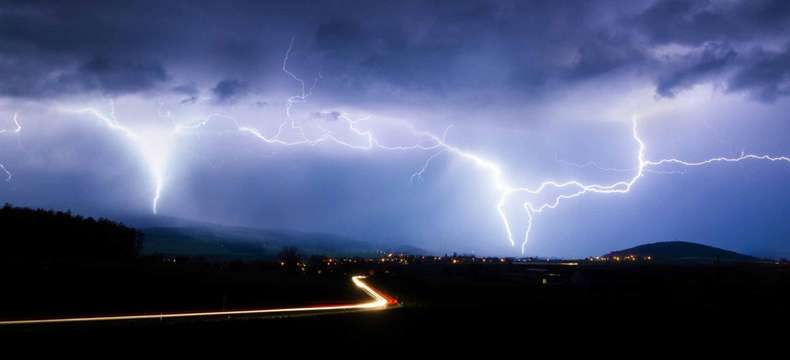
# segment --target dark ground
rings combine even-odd
[[[374,272],[368,283],[400,300],[403,306],[392,310],[298,317],[166,320],[0,327],[0,339],[10,337],[88,340],[98,336],[119,339],[173,339],[178,338],[265,342],[271,346],[300,343],[358,346],[428,346],[483,347],[493,345],[529,349],[535,345],[596,343],[598,350],[637,342],[665,348],[678,346],[715,347],[743,344],[746,339],[756,339],[763,348],[782,343],[790,313],[790,266],[765,264],[671,266],[655,264],[562,266],[502,264],[492,265],[420,265],[346,268],[319,274],[286,274],[280,269],[259,265],[149,263],[120,266],[99,272],[90,267],[48,270],[21,276],[3,269],[4,289],[0,309],[3,319],[41,315],[106,314],[174,310],[234,308],[338,302],[366,299],[349,281],[350,274]]]

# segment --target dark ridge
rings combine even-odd
[[[143,234],[135,229],[103,218],[97,219],[75,215],[70,212],[15,207],[7,203],[0,210],[0,229],[2,229],[0,260],[7,262],[46,262],[51,261],[112,260],[132,259],[138,256],[141,250]]]
[[[626,249],[611,252],[605,255],[607,257],[618,256],[622,257],[632,255],[642,258],[649,256],[654,260],[659,261],[704,261],[713,260],[737,262],[751,262],[758,261],[758,258],[723,249],[697,243],[680,241],[669,241],[646,244]]]

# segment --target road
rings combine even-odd
[[[169,313],[113,316],[79,317],[66,318],[34,319],[0,321],[0,325],[19,325],[86,322],[132,320],[183,318],[214,317],[223,316],[255,315],[318,314],[340,311],[361,311],[382,310],[398,304],[395,299],[384,294],[370,286],[362,280],[366,276],[353,276],[351,279],[354,285],[370,296],[374,300],[360,303],[341,305],[280,308],[258,309],[226,311]]]

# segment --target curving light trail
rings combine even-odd
[[[314,314],[329,313],[339,311],[359,311],[382,310],[392,306],[397,305],[397,301],[393,298],[383,294],[362,281],[366,276],[353,276],[351,280],[355,286],[374,300],[355,304],[282,308],[225,311],[169,313],[113,316],[101,316],[66,318],[15,320],[0,321],[0,325],[29,325],[42,324],[65,323],[130,320],[140,320],[180,318],[213,317],[221,316],[295,314]]]
[[[282,71],[299,85],[299,93],[288,98],[285,107],[285,119],[273,135],[268,136],[256,128],[244,125],[231,116],[217,113],[211,114],[200,120],[176,125],[163,136],[143,136],[118,122],[114,114],[114,108],[108,116],[92,108],[86,108],[67,111],[91,114],[100,119],[110,128],[122,133],[135,144],[149,168],[156,185],[151,209],[156,213],[174,136],[182,131],[200,128],[213,120],[227,120],[233,123],[238,131],[268,144],[284,146],[313,146],[324,143],[332,143],[352,150],[433,151],[421,167],[410,177],[412,182],[421,179],[433,160],[443,154],[450,154],[466,161],[488,173],[491,185],[498,195],[495,209],[504,226],[504,230],[511,245],[516,245],[510,220],[505,208],[511,200],[517,197],[535,199],[521,200],[521,204],[526,214],[526,228],[520,248],[523,254],[531,232],[534,217],[548,209],[554,209],[564,200],[576,198],[589,193],[606,194],[622,194],[630,192],[633,186],[648,172],[674,174],[678,171],[664,171],[659,168],[665,165],[693,167],[721,163],[729,163],[750,160],[759,160],[790,163],[790,158],[782,156],[743,154],[737,157],[719,157],[697,161],[687,161],[673,158],[654,160],[647,159],[647,148],[638,131],[638,117],[634,116],[631,121],[631,135],[637,146],[634,168],[604,168],[593,162],[582,164],[564,163],[581,168],[590,167],[613,172],[634,172],[631,176],[623,180],[603,184],[587,183],[577,180],[546,180],[532,187],[512,186],[497,163],[472,152],[446,142],[448,127],[440,137],[428,131],[419,130],[407,123],[402,124],[418,141],[405,145],[391,145],[380,140],[372,130],[363,130],[357,125],[368,118],[356,120],[342,112],[318,113],[322,116],[329,116],[343,124],[342,130],[344,134],[350,134],[353,139],[319,125],[318,134],[308,137],[305,127],[291,115],[295,104],[305,103],[318,85],[321,75],[317,76],[309,88],[304,80],[288,69],[288,64],[293,48],[292,38],[282,62]],[[533,200],[548,197],[548,200]]]
[[[22,131],[22,127],[18,119],[18,113],[14,113],[12,120],[14,124],[15,128],[5,129],[0,129],[0,134],[17,134]],[[7,169],[3,163],[0,163],[0,171],[4,172],[6,182],[10,182],[13,176],[13,174]]]

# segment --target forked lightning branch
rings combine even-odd
[[[171,165],[171,156],[176,137],[185,132],[200,128],[212,121],[228,121],[238,131],[272,146],[315,146],[325,143],[338,144],[351,151],[367,151],[375,149],[390,151],[417,151],[428,152],[424,165],[411,176],[411,180],[422,177],[435,158],[444,154],[455,156],[488,173],[488,181],[479,186],[494,189],[498,195],[498,201],[490,206],[502,220],[503,232],[512,246],[516,246],[518,238],[523,254],[536,216],[548,209],[554,209],[566,200],[576,198],[589,193],[606,194],[622,194],[630,192],[642,177],[651,171],[660,171],[659,167],[668,166],[694,167],[748,161],[764,161],[790,163],[790,157],[743,153],[735,157],[718,157],[700,160],[664,159],[650,159],[646,145],[639,135],[639,118],[636,114],[631,120],[631,135],[634,142],[633,160],[635,165],[630,176],[622,180],[610,183],[588,183],[578,180],[545,180],[534,186],[516,186],[510,183],[499,164],[482,156],[446,142],[446,132],[440,136],[430,132],[419,130],[405,122],[403,126],[418,140],[407,144],[390,144],[381,140],[373,130],[360,128],[359,123],[365,119],[353,119],[350,114],[338,113],[337,118],[341,123],[345,134],[351,134],[355,139],[348,139],[329,129],[321,128],[318,133],[308,136],[303,126],[292,114],[293,107],[297,104],[306,102],[316,88],[321,77],[317,76],[308,86],[304,80],[288,69],[288,62],[293,50],[293,39],[283,58],[282,71],[299,85],[300,92],[286,100],[284,119],[273,134],[269,135],[257,128],[245,125],[233,117],[224,114],[212,113],[199,120],[180,123],[162,131],[156,136],[143,135],[123,123],[116,115],[114,104],[110,101],[110,111],[106,113],[92,107],[71,108],[61,107],[61,111],[90,115],[110,130],[126,138],[145,163],[154,184],[152,191],[151,210],[155,215],[158,210],[159,200],[166,187],[168,169]],[[510,214],[505,208],[509,201],[522,197],[543,198],[550,193],[557,194],[539,202],[523,201],[523,214]],[[514,234],[510,219],[514,216],[525,216],[527,225],[524,234]],[[0,134],[20,132],[22,128],[14,114],[15,128],[0,130]],[[5,172],[7,181],[11,179],[11,173],[0,163],[0,171]]]

